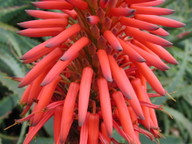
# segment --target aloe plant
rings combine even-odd
[[[161,81],[168,91],[178,102],[174,102],[167,97],[157,98],[159,99],[154,98],[153,101],[158,104],[165,104],[165,110],[173,116],[173,120],[166,114],[158,111],[158,114],[163,133],[166,138],[159,139],[164,144],[175,144],[188,143],[192,142],[192,116],[191,112],[192,104],[192,64],[192,19],[190,14],[192,9],[192,1],[188,0],[167,0],[163,6],[177,10],[171,17],[186,23],[186,27],[178,29],[167,29],[173,35],[167,38],[174,43],[174,48],[168,48],[171,53],[176,57],[180,64],[176,66],[170,66],[173,68],[167,72],[157,72]],[[26,21],[32,19],[24,13],[24,10],[29,9],[35,9],[31,4],[32,0],[0,0],[0,31],[1,35],[0,40],[0,90],[2,95],[0,97],[0,123],[3,129],[11,124],[5,122],[11,120],[14,122],[14,118],[9,116],[16,111],[20,111],[20,106],[17,105],[17,101],[22,94],[23,90],[17,88],[18,83],[10,78],[12,77],[23,77],[27,70],[27,67],[23,65],[19,59],[24,53],[32,47],[40,43],[41,39],[34,39],[21,36],[15,33],[21,28],[16,25],[19,22]],[[10,134],[8,131],[0,130],[0,142],[6,143],[21,143],[22,139],[25,135],[26,123],[24,123],[20,133],[14,133]],[[51,122],[44,126],[44,131],[42,131],[42,137],[35,139],[34,143],[51,143],[52,135],[49,129]],[[145,136],[141,136],[142,142],[148,144],[152,143]],[[50,138],[44,138],[48,134]],[[115,132],[113,136],[118,137]],[[120,141],[125,142],[122,138]]]

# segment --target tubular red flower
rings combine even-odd
[[[122,50],[122,48],[119,42],[112,32],[110,31],[105,31],[103,35],[104,35],[104,36],[111,45],[115,50],[120,51]]]
[[[79,89],[79,84],[75,83],[71,83],[69,87],[69,89],[65,99],[62,115],[61,123],[60,140],[61,143],[65,143],[68,134],[73,120],[73,113],[76,99]]]
[[[124,25],[137,28],[145,30],[151,30],[149,31],[157,30],[159,27],[156,25],[146,22],[142,21],[132,18],[122,17],[120,20],[120,22]]]
[[[134,142],[135,138],[135,135],[133,127],[130,116],[129,117],[129,113],[124,99],[122,94],[120,94],[122,93],[118,91],[118,92],[113,93],[112,96],[116,104],[119,114],[119,119],[124,130],[126,134],[128,134],[130,138],[130,142]]]
[[[46,86],[42,89],[40,94],[38,98],[38,103],[35,107],[36,112],[32,120],[32,125],[36,125],[40,120],[42,118],[43,112],[43,111],[45,108],[50,102],[52,96],[55,90],[57,84],[60,79],[60,77],[57,78],[57,79],[48,85]]]
[[[87,113],[86,119],[84,123],[81,127],[80,136],[80,142],[78,143],[83,144],[87,143],[88,139],[88,123],[89,115],[91,114]]]
[[[182,27],[186,24],[184,24],[175,20],[164,17],[157,16],[151,15],[136,15],[136,18],[141,20],[155,24],[156,24],[168,27],[173,27],[175,28]]]
[[[88,136],[88,143],[96,144],[98,143],[99,133],[99,115],[97,114],[91,114],[89,115],[88,124],[88,133],[89,131]]]
[[[28,14],[34,17],[44,19],[55,19],[62,18],[66,18],[69,16],[67,14],[61,13],[52,12],[39,10],[26,10],[27,14]]]
[[[22,30],[18,32],[17,33],[24,36],[33,37],[42,37],[51,36],[55,36],[57,35],[64,30],[62,27],[56,27],[52,28],[30,28],[23,30]]]
[[[133,6],[135,5],[131,6],[131,8],[136,10],[135,13],[136,14],[140,14],[155,15],[168,15],[173,13],[174,11],[174,10],[163,8],[151,7],[137,6]]]
[[[150,53],[134,45],[130,43],[126,43],[129,45],[134,49],[145,59],[147,64],[154,66],[163,71],[166,70],[170,69],[169,68],[164,62],[162,62],[160,58],[156,55]]]
[[[138,29],[134,28],[127,27],[125,30],[126,34],[133,37],[137,40],[141,40],[151,42],[155,44],[156,44],[167,47],[172,45],[173,44],[168,41],[164,39],[159,37],[146,32],[144,32]]]
[[[72,45],[64,54],[60,59],[63,60],[68,60],[72,58],[76,55],[77,55],[77,54],[81,49],[89,44],[89,39],[87,37],[83,37],[81,38]]]
[[[124,53],[128,55],[131,60],[139,62],[145,62],[145,59],[136,51],[126,43],[122,40],[120,38],[119,41],[123,48],[123,51],[126,52]]]
[[[142,72],[142,74],[146,79],[154,90],[160,94],[162,95],[166,95],[167,92],[165,90],[162,86],[161,84],[150,68],[149,69],[145,63],[135,63]]]
[[[66,9],[73,9],[73,6],[67,2],[65,1],[56,1],[52,0],[54,1],[47,1],[43,2],[45,1],[39,2],[33,2],[34,5],[39,8],[46,9],[61,9],[59,10]]]
[[[60,126],[61,128],[61,119],[62,119],[61,115],[63,108],[60,106],[59,106],[55,109],[54,118],[54,139],[55,143],[58,141],[60,133],[60,128],[61,130]]]
[[[79,126],[82,126],[85,120],[88,107],[90,92],[92,78],[93,74],[93,70],[89,67],[85,67],[83,70],[82,75],[80,86],[79,96],[78,107],[78,112],[79,122]]]
[[[27,28],[40,28],[45,27],[43,28],[47,27],[49,28],[52,27],[65,27],[68,23],[67,19],[47,19],[45,20],[34,20],[26,22],[18,23],[19,26]]]
[[[106,51],[101,49],[97,52],[98,57],[101,67],[103,75],[104,76],[106,80],[111,82],[112,80],[111,70],[110,67],[109,62]]]
[[[110,15],[115,16],[128,16],[132,15],[135,11],[134,9],[124,8],[111,8],[110,11]]]
[[[74,24],[74,25],[68,28],[55,37],[50,40],[45,46],[46,47],[51,48],[59,46],[60,44],[64,42],[73,35],[80,31],[80,26],[78,24]]]
[[[53,51],[47,56],[42,60],[29,72],[27,74],[24,79],[23,79],[19,85],[19,87],[22,87],[28,84],[34,80],[34,78],[35,78],[40,74],[42,70],[41,68],[43,67],[44,69],[48,67],[50,64],[51,63],[55,62],[60,57],[62,53],[61,49],[58,48]]]
[[[104,78],[99,78],[97,81],[98,88],[99,90],[99,94],[101,109],[103,119],[108,133],[109,138],[110,137],[112,137],[112,114],[111,107],[110,98],[107,82]]]

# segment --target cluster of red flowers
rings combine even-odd
[[[29,119],[30,127],[23,144],[28,144],[44,124],[52,117],[54,117],[54,141],[58,144],[63,144],[67,142],[85,144],[94,144],[99,143],[106,144],[111,142],[118,143],[113,136],[113,130],[115,130],[131,144],[140,144],[139,133],[141,133],[153,140],[160,136],[160,130],[155,113],[155,109],[163,109],[158,105],[152,104],[150,98],[152,97],[163,96],[168,93],[163,87],[153,72],[154,69],[167,70],[170,69],[165,62],[177,65],[177,61],[162,47],[167,47],[172,45],[170,42],[160,37],[169,35],[169,33],[160,26],[173,27],[181,27],[185,25],[175,20],[160,16],[171,14],[175,11],[169,9],[156,7],[164,2],[164,0],[40,0],[42,1],[32,3],[38,8],[58,11],[26,10],[29,15],[40,19],[19,23],[21,27],[28,28],[17,32],[22,35],[32,37],[45,37],[49,36],[49,39],[33,48],[23,55],[21,59],[26,63],[32,63],[33,67],[20,82],[19,87],[28,86],[19,102],[25,106],[21,115],[24,116],[31,107],[32,111],[30,115],[17,121],[18,123]],[[154,92],[150,93],[148,89],[147,82]]]

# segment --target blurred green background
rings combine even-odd
[[[192,144],[192,37],[192,0],[168,0],[161,6],[164,7],[173,9],[177,11],[168,17],[178,20],[185,23],[186,27],[177,29],[165,28],[172,34],[166,38],[175,44],[173,47],[166,49],[179,61],[179,65],[170,65],[171,69],[165,72],[157,71],[156,73],[164,86],[168,91],[177,101],[176,103],[167,97],[155,98],[152,99],[154,103],[164,105],[164,109],[173,116],[173,120],[166,114],[160,111],[157,112],[158,116],[159,124],[162,130],[162,133],[164,137],[159,140],[161,144]],[[34,46],[43,41],[43,39],[33,39],[17,35],[16,32],[21,28],[17,26],[17,23],[33,19],[27,15],[24,10],[29,9],[36,9],[31,4],[32,0],[0,0],[0,77],[0,144],[21,144],[27,130],[27,123],[15,126],[5,131],[4,128],[14,123],[14,119],[18,119],[22,108],[18,104],[18,100],[24,90],[17,88],[18,83],[8,78],[13,76],[18,77],[24,76],[27,70],[30,65],[25,65],[20,62],[19,59],[25,52]],[[52,137],[53,133],[50,127],[51,121],[49,121],[40,132],[32,143],[43,144],[52,144]],[[145,137],[141,135],[142,144],[154,144]],[[115,132],[113,137],[118,137],[119,141],[126,143],[123,139],[119,138]]]

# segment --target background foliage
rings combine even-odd
[[[168,91],[178,102],[171,101],[168,97],[154,98],[152,102],[159,104],[163,104],[165,110],[173,116],[173,120],[166,114],[162,112],[157,112],[160,126],[162,129],[162,133],[164,137],[159,140],[162,144],[188,144],[192,143],[192,111],[191,113],[192,105],[192,37],[192,0],[167,0],[163,7],[167,7],[176,10],[174,14],[167,17],[170,17],[186,23],[186,27],[177,29],[166,29],[172,34],[166,38],[173,42],[174,46],[168,49],[176,58],[179,62],[179,65],[174,66],[170,65],[171,69],[166,72],[156,71],[161,81]],[[33,39],[17,35],[16,32],[21,28],[16,25],[19,22],[25,21],[33,19],[25,14],[24,10],[29,9],[35,9],[30,3],[35,0],[0,0],[0,34],[1,32],[0,41],[0,143],[10,144],[14,143],[21,144],[27,129],[27,123],[23,123],[22,125],[17,125],[5,131],[4,128],[14,123],[14,119],[18,119],[21,111],[21,106],[18,105],[18,98],[22,95],[23,89],[18,89],[17,87],[18,83],[10,79],[10,77],[23,77],[27,71],[27,70],[30,65],[23,65],[18,59],[28,50],[42,41],[42,39]],[[35,144],[52,144],[52,131],[50,127],[52,121],[49,121],[40,132],[39,134],[32,143]],[[155,144],[154,142],[150,142],[146,137],[141,135],[142,143],[145,144]],[[125,143],[124,139],[118,138],[123,143]],[[113,137],[119,137],[115,132]]]

